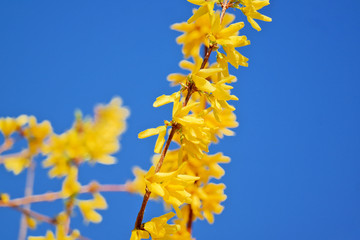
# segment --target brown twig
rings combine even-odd
[[[34,211],[17,206],[12,206],[10,207],[18,211],[27,216],[35,219],[38,221],[47,223],[53,225],[57,225],[58,223],[56,218],[51,218],[45,215],[38,213]],[[80,235],[78,238],[80,239],[78,240],[90,240],[90,239]],[[70,229],[71,232],[74,230]]]
[[[163,163],[165,157],[171,142],[177,129],[178,129],[178,125],[176,124],[174,124],[171,129],[170,133],[164,148],[161,154],[160,159],[156,166],[155,171],[155,173],[159,172]]]
[[[209,48],[206,48],[205,55],[205,56],[201,65],[200,69],[204,69],[206,65],[209,60],[211,54],[215,47],[215,45],[210,45]],[[185,100],[183,106],[186,106],[188,103],[192,95],[196,88],[195,84],[192,82],[188,87],[187,94],[185,98]]]
[[[167,140],[164,148],[162,151],[160,159],[157,165],[156,164],[156,168],[155,173],[159,172],[161,168],[167,152],[169,146],[171,142],[178,127],[178,125],[173,125],[171,131]],[[146,192],[145,192],[142,204],[136,219],[135,225],[135,229],[140,229],[141,227],[142,222],[146,206],[151,194],[151,193],[146,187]],[[207,49],[206,55],[202,63],[201,68],[202,69],[205,67],[207,62],[208,62],[210,55],[212,51],[215,46],[211,45],[208,50]],[[187,95],[184,102],[183,106],[186,106],[192,94],[195,87],[196,86],[192,83],[189,87]]]
[[[33,190],[35,175],[35,169],[36,165],[32,158],[31,161],[29,168],[27,170],[27,174],[25,186],[25,194],[24,192],[25,197],[28,197],[32,195],[33,194]],[[24,240],[26,239],[28,226],[25,215],[22,215],[21,218],[20,223],[18,240]],[[30,211],[30,203],[29,203],[24,206],[24,209]]]
[[[12,208],[17,210],[23,214],[29,217],[36,219],[36,220],[41,222],[45,222],[49,224],[55,225],[57,224],[57,220],[55,218],[51,218],[45,215],[35,212],[31,210],[27,209],[17,206],[9,206]]]
[[[193,215],[193,212],[190,204],[188,205],[189,207],[189,213],[187,225],[187,230],[191,235],[192,231]]]
[[[203,61],[201,66],[200,69],[204,69],[206,65],[209,60],[209,58],[212,52],[215,47],[216,46],[211,44],[207,50]]]
[[[159,172],[161,168],[165,157],[171,142],[174,136],[177,129],[178,129],[178,125],[176,124],[174,124],[171,129],[169,136],[165,144],[165,146],[163,150],[162,151],[159,162],[157,164],[155,169],[155,173]],[[147,188],[146,187],[141,207],[137,216],[135,224],[135,229],[140,229],[141,227],[142,222],[146,206],[151,194],[150,190]]]
[[[223,20],[223,19],[225,15],[226,10],[229,8],[231,3],[230,2],[232,1],[228,0],[223,0],[225,1],[221,4],[222,10],[220,18],[220,24],[222,24]]]
[[[150,197],[151,193],[148,189],[147,187],[143,199],[142,204],[136,219],[135,225],[135,229],[140,229],[141,227],[144,214],[147,203]]]
[[[26,204],[42,202],[51,202],[63,198],[61,192],[52,192],[43,194],[35,195],[34,195],[26,197],[14,199],[6,203],[0,200],[0,207],[8,207],[26,205]],[[127,185],[116,185],[112,184],[104,185],[100,185],[99,183],[93,182],[85,186],[82,186],[79,192],[79,194],[89,193],[100,192],[127,192]]]

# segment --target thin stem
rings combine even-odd
[[[25,197],[28,197],[32,195],[33,194],[33,190],[35,175],[35,169],[36,165],[34,161],[32,159],[29,167],[27,170],[27,174],[25,188]],[[22,215],[21,217],[19,231],[19,235],[18,240],[24,240],[26,239],[28,226],[25,215]],[[24,206],[25,211],[26,210],[30,210],[30,203],[29,203]]]
[[[11,138],[5,138],[5,139],[4,143],[0,146],[0,154],[8,150],[13,146],[14,140]]]
[[[165,146],[163,150],[162,151],[160,159],[156,166],[155,171],[155,173],[159,172],[161,168],[165,157],[171,142],[173,138],[178,127],[178,125],[176,124],[174,125],[173,125],[168,138],[165,144]],[[142,222],[146,206],[151,194],[150,190],[147,188],[146,188],[142,203],[141,207],[137,216],[135,224],[135,229],[140,229],[141,227]]]
[[[209,60],[210,56],[212,52],[215,47],[215,45],[210,45],[209,48],[206,48],[205,55],[204,59],[201,65],[200,69],[204,69],[206,65]],[[186,106],[188,103],[196,87],[194,83],[191,83],[188,88],[187,93],[183,106]]]
[[[45,222],[49,224],[55,225],[57,224],[57,220],[55,218],[51,218],[45,215],[35,212],[31,210],[27,209],[17,206],[11,206],[12,208],[17,210],[23,214],[29,217],[36,219],[36,220],[41,222]]]
[[[135,229],[140,229],[141,227],[143,218],[147,203],[150,197],[151,193],[148,189],[147,187],[143,199],[142,204],[136,219],[135,225]]]
[[[32,203],[45,202],[51,202],[63,198],[61,192],[52,192],[48,193],[29,196],[27,197],[19,198],[11,200],[7,203],[1,202],[0,200],[0,207],[7,207],[24,205]],[[79,194],[89,193],[100,192],[125,192],[129,191],[126,189],[128,189],[126,184],[122,185],[114,185],[110,184],[106,185],[101,185],[95,182],[93,182],[85,186],[82,186],[79,192]]]
[[[222,10],[220,18],[220,24],[222,24],[223,20],[223,19],[225,15],[226,10],[230,7],[230,0],[224,0],[224,2],[220,5],[222,6]]]
[[[216,45],[210,45],[206,52],[204,59],[200,68],[200,69],[204,69],[206,65],[209,60],[209,58],[211,54],[211,53],[213,50],[215,46]]]
[[[159,172],[161,168],[165,157],[171,142],[178,127],[178,125],[174,124],[176,125],[173,125],[168,138],[164,148],[161,154],[160,160],[159,161],[156,166],[155,173]]]
[[[30,210],[17,206],[10,206],[14,209],[29,217],[36,219],[38,221],[47,223],[53,225],[57,225],[58,223],[56,219],[57,218],[51,218],[45,215],[38,213],[34,211]],[[89,240],[89,239],[80,235],[78,238],[80,239],[78,240]],[[71,233],[73,230],[70,229]]]
[[[188,204],[189,208],[189,213],[187,225],[187,230],[191,235],[192,230],[193,216],[193,212],[190,204],[189,206]]]

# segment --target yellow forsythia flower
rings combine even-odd
[[[270,5],[269,0],[244,0],[242,1],[244,6],[240,7],[241,6],[236,7],[239,8],[247,17],[247,19],[254,29],[260,31],[261,29],[257,22],[253,19],[257,19],[268,22],[271,22],[272,20],[271,18],[261,14],[260,13],[256,11],[259,10],[265,6]]]
[[[64,198],[66,198],[78,193],[80,191],[81,187],[80,183],[77,181],[78,175],[78,171],[77,167],[73,166],[72,166],[69,173],[65,179],[62,186],[62,191],[61,193]]]
[[[239,65],[247,67],[248,65],[247,63],[248,59],[235,50],[235,48],[249,45],[250,43],[246,36],[238,36],[238,31],[244,27],[244,23],[242,22],[235,23],[225,28],[220,24],[220,15],[214,15],[214,19],[211,31],[208,36],[210,42],[218,44],[222,46],[227,55],[227,60],[237,69]]]
[[[26,220],[27,226],[31,229],[35,229],[37,225],[36,221],[35,219],[28,216],[26,216]]]
[[[181,205],[184,203],[191,203],[191,194],[184,189],[189,185],[193,183],[200,178],[192,176],[186,175],[179,174],[185,166],[185,163],[180,166],[178,170],[172,172],[166,173],[161,172],[155,173],[155,168],[151,167],[149,171],[145,176],[145,182],[148,189],[158,195],[161,196],[166,203],[171,204],[178,214],[180,214],[179,207]]]
[[[173,24],[171,27],[174,30],[179,31],[184,33],[176,39],[178,44],[183,44],[182,51],[186,58],[191,57],[189,56],[195,57],[199,57],[200,49],[201,45],[204,44],[209,47],[207,39],[207,35],[211,32],[211,18],[207,15],[203,15],[193,22],[189,24],[189,23],[185,22]],[[223,21],[222,26],[226,26],[235,20],[235,16],[231,14],[225,14]],[[220,15],[220,13],[216,11],[215,15]]]
[[[9,171],[11,171],[16,175],[17,175],[22,172],[25,168],[29,167],[31,162],[30,157],[27,150],[23,150],[23,151],[19,153],[8,157],[4,157],[4,164],[5,168]]]
[[[181,60],[179,64],[180,68],[187,70],[190,72],[195,72],[199,70],[203,61],[203,60],[201,57],[197,56],[195,57],[193,57],[194,63],[191,62],[187,60]],[[180,73],[172,73],[167,76],[167,80],[170,81],[172,86],[174,86],[180,84],[184,86],[186,83],[187,79],[187,75]]]
[[[156,128],[153,128],[147,129],[143,131],[138,134],[138,138],[142,139],[145,138],[155,135],[158,135],[154,150],[155,153],[160,153],[165,142],[165,137],[167,128],[166,124],[165,126],[160,126]]]
[[[25,137],[28,141],[29,149],[29,153],[32,155],[37,154],[39,150],[40,150],[44,143],[45,138],[47,138],[52,132],[52,128],[50,122],[46,121],[40,122],[42,123],[37,123],[37,119],[33,116],[29,117],[29,126],[24,129],[24,133],[23,133]]]
[[[132,171],[135,177],[136,178],[132,181],[128,181],[126,184],[127,191],[131,192],[132,193],[138,193],[143,196],[145,193],[145,191],[146,185],[144,176],[146,175],[146,171],[138,167],[134,167]],[[153,197],[153,194],[150,196]]]
[[[224,135],[229,136],[233,136],[236,134],[231,130],[228,128],[234,128],[238,127],[239,124],[236,120],[236,116],[231,109],[225,109],[217,113],[217,115],[213,114],[208,114],[204,116],[204,120],[207,127],[211,129],[211,141],[215,143],[219,142],[218,141],[217,137],[222,138],[223,138]]]
[[[200,5],[200,8],[194,12],[193,16],[189,18],[187,22],[190,23],[197,20],[200,17],[208,13],[208,14],[213,15],[214,13],[214,4],[219,1],[217,0],[187,0],[190,2],[197,5]]]
[[[115,98],[107,105],[100,105],[96,107],[94,120],[87,118],[83,119],[79,116],[70,130],[60,135],[52,135],[48,144],[43,148],[43,152],[47,157],[42,164],[46,167],[52,167],[48,174],[52,177],[65,175],[69,173],[71,164],[78,165],[85,161],[104,164],[114,164],[117,160],[111,155],[120,149],[119,138],[126,128],[125,120],[129,115],[129,111],[125,108],[121,106],[122,102],[120,98]]]
[[[184,217],[174,220],[174,222],[178,227],[178,231],[172,235],[171,239],[174,240],[194,240],[196,239],[192,238],[191,234],[187,229],[187,224],[189,220],[189,217],[190,205],[186,205],[181,208],[181,214]]]
[[[221,202],[225,201],[227,197],[224,193],[225,185],[223,184],[219,184],[209,183],[201,187],[197,187],[192,194],[192,200],[191,207],[193,210],[194,215],[203,220],[203,216],[211,225],[214,221],[214,214],[220,214],[224,208],[221,204]]]
[[[13,133],[20,130],[22,126],[26,124],[28,120],[28,118],[26,115],[22,115],[16,118],[12,118],[8,117],[4,118],[0,118],[0,132],[7,138]]]
[[[0,195],[0,201],[6,204],[10,201],[10,196],[7,194],[3,193],[1,194]]]
[[[102,216],[94,210],[97,209],[107,209],[107,204],[105,198],[98,193],[94,193],[94,199],[90,200],[83,200],[79,201],[78,205],[81,212],[83,216],[86,221],[91,222],[98,223],[102,221]]]
[[[143,230],[137,229],[135,229],[134,231],[133,229],[130,240],[135,240],[148,239],[150,236],[148,232]]]
[[[179,230],[179,226],[175,225],[171,225],[167,224],[168,220],[175,216],[175,213],[171,212],[158,217],[154,218],[144,224],[144,229],[148,232],[149,232],[153,240],[165,240],[171,238],[171,236]]]
[[[168,151],[164,162],[161,169],[161,172],[166,172],[175,171],[177,168],[179,160],[179,156],[186,160],[186,164],[183,169],[183,173],[187,175],[198,176],[199,178],[198,183],[208,183],[211,178],[219,179],[223,176],[225,172],[223,168],[218,164],[225,163],[229,163],[231,158],[225,156],[221,153],[219,153],[212,155],[205,154],[201,159],[194,157],[186,153],[181,153],[179,149],[175,150]],[[153,162],[155,165],[159,161],[160,155],[155,155],[153,158]]]

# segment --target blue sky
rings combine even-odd
[[[356,240],[360,239],[360,113],[360,67],[359,54],[360,20],[358,16],[359,2],[354,0],[334,1],[274,1],[261,12],[273,18],[273,23],[260,23],[264,31],[258,32],[247,26],[243,32],[251,41],[251,45],[240,50],[249,60],[250,67],[232,71],[238,78],[234,92],[240,99],[235,104],[240,125],[236,130],[236,136],[226,138],[218,145],[212,147],[211,152],[221,151],[232,158],[232,162],[224,167],[227,173],[223,179],[228,197],[223,214],[216,217],[214,226],[198,221],[194,224],[194,234],[198,240],[230,238],[252,240]],[[114,96],[120,96],[131,111],[127,132],[121,138],[122,149],[117,156],[120,162],[114,166],[83,167],[81,180],[85,183],[94,178],[104,183],[123,183],[132,177],[131,169],[135,164],[148,169],[155,139],[137,140],[137,133],[149,127],[157,126],[170,117],[170,108],[153,109],[152,103],[157,96],[174,92],[166,80],[167,74],[179,71],[178,62],[182,59],[181,48],[174,42],[179,33],[169,29],[170,24],[184,21],[190,16],[193,5],[184,0],[160,1],[132,1],[66,0],[61,1],[47,0],[22,1],[18,0],[1,0],[0,8],[0,116],[16,116],[23,113],[37,116],[39,120],[50,119],[57,134],[71,126],[74,109],[82,109],[84,113],[91,114],[95,103],[107,102]],[[140,196],[120,193],[106,194],[110,208],[103,213],[104,221],[98,225],[83,226],[81,216],[77,217],[73,227],[81,229],[83,234],[93,239],[128,239],[142,200]],[[8,240],[17,239],[19,213],[9,209],[0,209],[0,239]],[[26,174],[15,177],[0,167],[0,192],[10,192],[13,197],[21,197]],[[35,193],[60,189],[60,181],[47,179],[46,172],[37,171]],[[62,202],[33,206],[36,211],[53,214],[61,208]],[[144,220],[162,214],[162,203],[150,203]],[[35,235],[44,234],[48,226],[42,223],[38,230],[30,232]],[[238,20],[244,20],[238,11]]]

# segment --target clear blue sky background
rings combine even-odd
[[[283,1],[273,0],[271,5],[261,12],[274,18],[272,23],[260,23],[264,30],[259,33],[247,26],[243,32],[253,43],[240,51],[250,59],[250,67],[233,71],[238,77],[234,92],[241,99],[235,104],[240,125],[236,130],[237,135],[223,140],[218,146],[213,146],[211,152],[222,151],[232,158],[232,163],[225,166],[226,175],[223,179],[227,186],[226,192],[228,196],[223,214],[217,217],[213,226],[197,221],[194,226],[194,235],[199,239],[290,240],[360,240],[360,113],[360,60],[359,38],[360,34],[359,1],[354,0],[334,1]],[[180,47],[174,42],[179,33],[169,30],[171,24],[185,20],[190,16],[193,5],[184,0],[159,1],[39,0],[28,1],[14,0],[0,0],[0,116],[16,116],[23,113],[36,115],[40,120],[49,119],[58,133],[68,128],[72,123],[74,110],[79,108],[89,115],[97,102],[108,102],[113,96],[120,95],[131,110],[128,130],[121,140],[123,150],[117,155],[120,164],[113,166],[82,167],[81,179],[84,184],[93,178],[105,183],[123,183],[132,177],[130,168],[136,164],[148,169],[155,139],[137,140],[137,132],[150,127],[157,126],[170,117],[170,108],[153,109],[152,103],[158,95],[173,93],[166,80],[167,74],[179,71],[178,63],[182,58]],[[81,229],[83,234],[95,240],[112,239],[128,239],[141,203],[141,196],[118,193],[106,194],[110,207],[103,215],[104,219],[100,225],[91,224],[82,228],[82,218],[78,216],[72,227]],[[17,238],[19,214],[12,209],[0,209],[0,240],[12,240]],[[13,197],[21,197],[26,174],[15,177],[0,167],[0,191],[11,192]],[[37,172],[35,193],[60,189],[60,181],[48,180],[45,172]],[[151,202],[146,213],[145,221],[162,213],[162,204]],[[55,204],[34,205],[35,210],[52,214],[61,208],[61,201]],[[48,226],[42,223],[38,230],[30,232],[35,235],[43,235]]]

